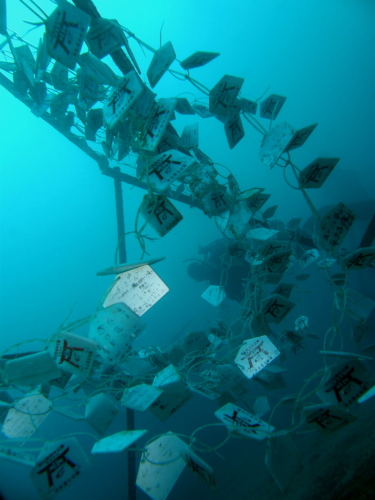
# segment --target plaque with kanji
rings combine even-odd
[[[119,24],[116,20],[112,20],[101,18],[91,20],[90,28],[86,36],[86,41],[91,52],[100,59],[120,48],[125,43],[124,40],[125,36]]]
[[[149,181],[151,187],[155,190],[161,192],[163,191],[182,174],[184,170],[196,163],[195,159],[176,150],[170,150],[154,157],[148,171]]]
[[[270,94],[265,100],[261,102],[260,107],[260,117],[265,118],[272,120],[276,118],[285,102],[287,98],[286,97],[274,94]]]
[[[215,412],[215,416],[227,426],[231,432],[251,438],[262,440],[266,438],[269,433],[273,432],[274,427],[265,422],[259,418],[251,414],[239,407],[231,403],[228,403]]]
[[[216,482],[213,470],[209,465],[194,453],[191,449],[187,447],[182,455],[185,460],[187,465],[191,471],[198,475],[209,487],[215,491],[217,490]]]
[[[347,206],[343,203],[339,203],[325,214],[320,220],[319,237],[319,241],[322,248],[329,252],[334,251],[340,246],[356,218],[354,212]]]
[[[302,146],[303,145],[314,130],[316,128],[317,124],[313,124],[313,125],[308,126],[296,131],[288,144],[285,148],[283,152],[287,152]]]
[[[151,227],[157,232],[159,236],[163,237],[177,225],[183,218],[181,214],[168,198],[163,195],[152,195],[146,194],[143,199],[141,206],[141,213]]]
[[[340,159],[338,158],[327,158],[319,157],[302,170],[299,173],[299,186],[304,189],[319,188],[323,185],[328,177],[329,176]]]
[[[363,269],[369,266],[375,259],[375,247],[369,247],[367,248],[360,248],[349,254],[343,258],[343,262],[346,268],[349,270]]]
[[[162,98],[155,102],[149,117],[145,125],[144,131],[142,134],[141,147],[146,150],[152,152],[156,149],[167,127],[167,126],[173,115],[175,107],[177,103],[176,99]]]
[[[230,149],[233,149],[240,141],[245,135],[245,133],[241,119],[240,114],[237,112],[229,111],[226,118],[224,125],[224,129],[228,143]]]
[[[109,128],[113,128],[121,120],[132,105],[142,93],[143,87],[141,82],[135,71],[131,71],[122,78],[118,86],[113,88],[103,106],[103,114],[105,122]]]
[[[335,404],[341,406],[348,407],[357,402],[358,398],[362,396],[373,384],[371,375],[360,361],[354,359],[335,366],[330,369],[316,394],[324,402]]]
[[[314,262],[318,259],[320,255],[317,249],[312,249],[305,251],[300,258],[299,261],[301,267],[304,268]]]
[[[355,415],[332,404],[320,404],[322,405],[307,406],[303,408],[303,414],[307,423],[322,433],[331,433],[358,419]]]
[[[97,348],[97,344],[95,341],[67,332],[61,332],[51,338],[48,349],[58,367],[68,372],[86,377],[90,374],[95,355]]]
[[[59,5],[48,18],[45,23],[47,38],[47,51],[50,56],[64,65],[73,70],[76,64],[77,58],[81,50],[91,18],[85,13],[70,3],[64,0],[59,0]]]
[[[234,102],[244,82],[243,78],[226,75],[211,89],[209,96],[209,111],[214,114],[227,116],[230,108]]]
[[[250,379],[276,358],[280,353],[276,346],[271,342],[267,336],[264,335],[259,337],[247,340],[243,344],[236,355],[235,362],[238,367],[239,367],[246,377]]]
[[[276,323],[280,323],[287,315],[291,311],[295,304],[286,298],[280,295],[275,294],[261,301],[262,308],[261,313],[265,316],[267,321]]]
[[[35,467],[31,471],[30,476],[42,499],[50,500],[70,485],[72,481],[79,477],[84,470],[88,468],[89,462],[78,442],[75,438],[68,438],[61,441],[56,441],[46,444],[37,460]]]

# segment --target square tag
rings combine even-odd
[[[235,362],[238,367],[239,367],[246,377],[250,379],[278,356],[280,355],[279,350],[273,344],[266,335],[247,340],[243,344],[236,355]]]
[[[215,416],[227,426],[231,432],[251,438],[262,440],[266,438],[269,433],[273,432],[274,427],[237,406],[231,403],[228,403],[215,412]]]

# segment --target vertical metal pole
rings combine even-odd
[[[123,203],[122,188],[122,183],[120,179],[120,167],[114,167],[114,179],[117,225],[118,243],[120,263],[124,263],[127,261],[125,237],[125,227]],[[128,500],[136,500],[136,459],[134,451],[127,451],[127,469],[128,491]],[[126,412],[126,422],[127,430],[130,431],[135,429],[135,419],[133,410],[127,409]]]

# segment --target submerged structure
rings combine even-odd
[[[286,97],[272,93],[253,101],[240,93],[244,79],[226,74],[210,89],[193,77],[194,69],[215,61],[219,53],[200,51],[179,60],[170,41],[154,49],[114,19],[103,19],[91,0],[58,0],[52,12],[46,13],[32,0],[21,1],[34,14],[43,31],[37,48],[7,28],[5,0],[2,1],[0,24],[1,41],[0,84],[30,109],[97,162],[101,173],[114,179],[117,215],[119,262],[97,273],[115,277],[92,316],[63,325],[47,339],[39,352],[27,352],[27,345],[10,347],[0,358],[2,434],[0,459],[14,461],[30,468],[30,476],[41,498],[51,499],[79,480],[97,453],[127,453],[128,500],[136,498],[136,485],[154,500],[166,499],[185,467],[198,476],[221,498],[229,498],[228,490],[221,491],[209,454],[225,453],[224,445],[234,439],[265,441],[264,462],[283,498],[292,498],[299,484],[297,471],[307,477],[312,468],[301,457],[301,448],[316,433],[331,435],[369,423],[366,408],[375,391],[375,376],[369,367],[374,351],[374,344],[363,346],[370,329],[367,322],[375,302],[347,284],[350,273],[373,272],[374,215],[358,249],[348,252],[341,246],[356,219],[355,211],[342,202],[320,214],[309,194],[323,185],[329,176],[336,175],[337,157],[317,157],[301,169],[293,162],[292,151],[303,146],[318,124],[310,124],[298,129],[279,119]],[[144,257],[153,250],[147,231],[151,228],[162,239],[184,220],[175,203],[180,202],[200,210],[216,224],[227,243],[221,257],[219,283],[210,284],[201,297],[216,308],[226,299],[226,290],[235,266],[246,271],[242,280],[243,296],[237,313],[229,322],[217,321],[204,331],[190,331],[168,349],[162,350],[156,344],[137,351],[132,346],[147,325],[147,312],[172,291],[156,271],[161,257]],[[283,168],[287,182],[303,196],[315,220],[313,231],[302,230],[298,216],[285,223],[274,218],[278,206],[265,206],[270,197],[264,188],[249,186],[243,191],[232,173],[221,175],[219,165],[200,148],[199,129],[207,118],[220,121],[230,150],[245,138],[245,126],[259,133],[260,158],[266,168]],[[293,313],[299,306],[295,282],[304,282],[314,273],[329,281],[332,291],[332,323],[325,332],[313,332],[306,315]],[[141,246],[140,262],[127,262],[121,182],[146,190],[132,231]],[[53,414],[85,424],[96,434],[89,453],[78,435],[59,435],[35,447],[34,437]],[[306,350],[309,338],[315,340],[322,362],[290,395],[284,377],[290,358]],[[168,427],[168,420],[186,406],[200,403],[203,398],[211,407],[212,421],[203,421],[188,437]],[[157,95],[157,84],[167,72],[199,91],[201,99]],[[137,427],[137,414],[150,411],[164,426],[161,434]],[[145,79],[132,50],[132,43],[139,43],[151,56]],[[173,123],[181,115],[194,116],[197,122],[187,124],[179,136]],[[123,430],[111,434],[110,427],[120,413],[127,414]],[[215,443],[205,441],[205,430],[221,430]],[[344,348],[349,323],[354,351],[347,352]],[[275,416],[287,408],[288,419],[279,427]],[[276,399],[266,395],[285,387],[285,395]],[[330,489],[339,496],[341,476]],[[262,390],[255,398],[253,384]],[[276,493],[269,490],[267,498],[276,498]]]

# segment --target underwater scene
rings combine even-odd
[[[210,0],[145,0],[138,2],[111,0],[0,0],[0,461],[0,500],[77,499],[106,500],[375,500],[375,92],[375,3],[371,0],[233,0],[229,3]]]

